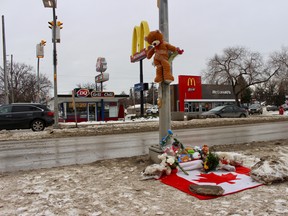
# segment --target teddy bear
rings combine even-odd
[[[152,31],[145,37],[145,41],[149,43],[150,45],[147,51],[146,50],[147,58],[150,59],[155,53],[154,60],[154,66],[156,66],[156,76],[154,80],[154,82],[159,83],[163,82],[163,81],[168,84],[174,81],[174,78],[171,72],[171,67],[169,62],[170,52],[174,53],[174,57],[175,57],[175,53],[178,54],[182,54],[184,51],[172,45],[165,41],[164,42],[164,37],[162,33],[158,30],[154,30],[156,31]]]

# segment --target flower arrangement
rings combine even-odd
[[[203,166],[204,171],[207,172],[214,170],[218,167],[219,163],[219,159],[217,155],[213,153],[210,152],[206,155],[208,156],[204,159]]]
[[[171,170],[176,168],[178,167],[181,171],[187,175],[189,175],[182,167],[179,163],[177,158],[177,154],[173,155],[169,155],[166,153],[162,153],[164,154],[158,155],[158,157],[161,161],[161,165],[162,164],[170,168]]]
[[[164,152],[163,154],[158,156],[158,158],[162,161],[161,163],[166,165],[170,167],[172,169],[177,167],[187,175],[189,174],[183,169],[179,163],[179,156],[182,152],[184,149],[184,145],[178,140],[174,137],[173,136],[173,132],[170,130],[168,130],[168,134],[164,137],[162,139],[160,143],[160,145]],[[174,143],[173,141],[172,146],[167,147],[167,146],[169,142],[173,137]]]
[[[170,130],[168,130],[168,134],[164,137],[162,139],[160,142],[161,148],[162,148],[164,152],[163,154],[158,156],[158,158],[162,161],[161,163],[168,166],[172,169],[178,167],[187,175],[189,174],[181,167],[180,163],[183,162],[187,162],[192,160],[201,159],[203,162],[203,170],[206,172],[213,171],[211,170],[216,170],[219,165],[220,158],[215,154],[209,151],[209,149],[208,145],[203,145],[202,148],[196,146],[192,148],[192,147],[185,147],[178,139],[173,136],[173,132]],[[172,142],[173,143],[169,146],[167,145]]]

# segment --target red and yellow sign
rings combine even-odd
[[[132,43],[132,50],[131,54],[130,59],[132,63],[139,61],[146,58],[146,49],[148,48],[149,44],[144,40],[145,38],[149,33],[150,32],[148,24],[146,21],[142,21],[140,24],[140,26],[135,26],[133,30]],[[145,43],[145,48],[144,46]]]
[[[201,76],[194,76],[180,75],[178,78],[179,100],[179,111],[184,111],[184,101],[188,99],[202,99],[202,91],[201,80]]]

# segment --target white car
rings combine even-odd
[[[147,114],[157,114],[159,111],[157,106],[153,106],[155,107],[148,108],[146,111]]]

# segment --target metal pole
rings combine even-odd
[[[9,104],[8,89],[8,80],[7,67],[6,63],[7,65],[6,54],[6,50],[5,33],[5,28],[4,15],[2,15],[2,30],[3,46],[3,61],[4,77],[4,90],[5,100],[5,104]]]
[[[154,89],[154,82],[150,83],[152,84],[152,103],[154,107],[155,102]]]
[[[170,85],[163,82],[159,85],[159,93],[162,97],[161,104],[162,104],[159,110],[159,142],[161,141],[163,137],[167,135],[169,129],[171,129],[171,123],[170,92]],[[159,11],[159,28],[162,33],[164,36],[164,40],[169,41],[168,19],[168,0],[160,0]],[[171,69],[172,71],[172,66]]]
[[[140,96],[141,110],[140,108],[141,112],[141,117],[145,116],[144,115],[144,101],[143,86],[143,61],[141,58],[140,63],[140,81],[141,87]]]
[[[11,78],[11,102],[14,103],[14,96],[13,81],[13,54],[11,54],[11,68],[10,72]]]
[[[37,103],[40,103],[40,85],[39,81],[40,83],[39,78],[39,70],[40,58],[37,58],[37,97],[36,95],[37,98],[36,99]]]
[[[53,8],[53,24],[54,22],[53,29],[53,57],[54,75],[54,115],[55,119],[54,128],[58,128],[59,114],[58,102],[57,85],[57,57],[56,40],[56,31],[57,19],[55,11],[55,8],[56,6],[54,1]]]
[[[104,100],[105,99],[101,98],[101,119],[103,122],[105,117],[104,114],[105,116],[104,109],[105,111],[104,106]],[[103,92],[103,83],[101,80],[101,92]],[[102,75],[102,72],[101,73]]]

